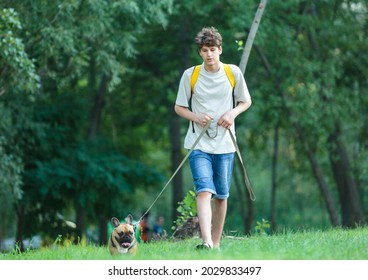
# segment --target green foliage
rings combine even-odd
[[[111,131],[104,131],[93,140],[87,138],[86,133],[91,118],[88,114],[96,94],[100,88],[100,83],[106,76],[108,92],[112,92],[121,83],[126,67],[126,60],[137,55],[137,36],[145,32],[146,24],[159,24],[163,26],[167,24],[166,14],[170,12],[172,1],[97,1],[62,1],[26,0],[6,2],[7,9],[1,10],[0,33],[1,45],[0,66],[0,95],[9,88],[22,90],[35,89],[26,83],[27,79],[34,78],[33,74],[37,72],[42,76],[42,85],[36,103],[30,103],[15,96],[10,96],[1,101],[9,108],[10,118],[15,121],[7,126],[8,131],[14,130],[14,138],[8,137],[4,140],[8,150],[15,141],[18,152],[19,163],[25,166],[19,175],[19,181],[23,186],[24,196],[18,204],[24,206],[27,214],[24,237],[38,232],[45,235],[68,234],[69,229],[65,227],[65,215],[72,219],[73,208],[80,204],[86,208],[87,218],[94,222],[97,216],[104,215],[109,216],[114,208],[128,207],[129,201],[126,197],[132,194],[135,188],[152,189],[161,179],[161,173],[141,161],[132,159],[137,152],[132,155],[124,154],[124,150],[119,148],[120,143],[110,141]],[[100,123],[108,125],[110,116],[107,114]],[[119,119],[119,112],[112,119]],[[14,175],[13,182],[18,182]],[[22,27],[18,19],[22,19]],[[34,60],[26,60],[31,56]]]
[[[128,197],[133,193],[135,188],[147,189],[162,181],[162,175],[156,170],[141,162],[130,159],[117,150],[108,139],[101,137],[93,141],[80,139],[81,129],[78,122],[83,120],[83,111],[78,109],[86,105],[78,98],[71,95],[59,95],[52,104],[48,99],[38,101],[39,110],[35,110],[33,118],[44,124],[41,128],[37,126],[31,128],[25,136],[27,140],[37,146],[37,151],[30,145],[26,163],[29,167],[25,170],[23,179],[25,183],[24,190],[28,195],[22,201],[27,207],[27,214],[39,218],[26,220],[25,236],[29,236],[42,232],[45,238],[58,234],[67,235],[74,234],[74,230],[66,226],[65,219],[74,219],[64,216],[70,208],[78,204],[85,208],[89,219],[93,221],[103,212],[109,217],[116,208],[120,208],[122,204],[130,206]],[[69,107],[67,116],[63,113]],[[53,122],[53,125],[45,125]]]
[[[196,202],[196,198],[195,191],[193,190],[189,190],[182,201],[178,202],[179,206],[177,210],[179,213],[177,219],[174,223],[175,224],[172,228],[173,231],[179,227],[191,217],[195,217],[197,215]]]
[[[14,124],[12,116],[12,110],[2,103],[0,103],[0,183],[0,206],[1,204],[0,213],[1,217],[0,224],[0,239],[11,234],[14,234],[14,227],[15,213],[12,211],[23,195],[22,185],[23,186],[22,174],[24,170],[24,165],[21,154],[21,150],[16,140],[16,136],[19,131]]]
[[[245,45],[244,44],[243,40],[238,40],[240,41],[236,40],[235,42],[238,46],[238,51],[243,51]]]
[[[11,112],[4,105],[0,103],[0,119],[2,120],[0,123],[0,132],[1,130],[0,139],[0,185],[3,186],[0,190],[0,197],[6,193],[11,193],[12,197],[9,201],[14,201],[21,198],[22,194],[21,188],[22,184],[21,175],[23,168],[22,159],[16,154],[14,150],[9,149],[7,142],[10,139],[14,139],[14,134],[13,123],[11,117]]]
[[[39,87],[39,77],[36,72],[34,62],[30,59],[25,50],[25,46],[22,40],[17,36],[22,28],[22,27],[17,14],[14,9],[1,9],[0,12],[0,85],[0,96],[10,89],[17,91],[23,90],[33,92]]]
[[[367,56],[362,54],[362,44],[367,44],[366,30],[361,21],[361,16],[366,19],[366,3],[358,0],[360,9],[355,9],[346,2],[336,2],[335,9],[329,9],[328,3],[324,1],[307,3],[303,1],[287,1],[277,2],[273,1],[268,3],[255,42],[258,52],[252,53],[247,70],[246,77],[253,99],[253,105],[247,115],[247,127],[243,130],[238,126],[240,145],[248,148],[250,158],[261,156],[265,168],[271,168],[271,163],[274,132],[277,125],[279,133],[279,140],[276,175],[277,179],[276,214],[279,224],[291,224],[302,227],[316,222],[321,226],[326,225],[325,204],[310,167],[318,163],[332,195],[332,199],[339,209],[338,189],[336,189],[336,180],[331,173],[331,159],[339,156],[335,153],[330,155],[328,148],[336,144],[329,141],[332,132],[336,123],[341,123],[343,127],[340,139],[346,146],[356,175],[365,173],[366,161],[354,161],[362,153],[367,156],[367,149],[361,147],[367,142],[360,137],[367,134],[367,127],[359,120],[367,116],[367,102],[362,85],[367,85],[367,80],[360,75],[367,75],[367,69],[360,68],[367,63]],[[309,148],[316,157],[317,163],[311,163],[304,152]],[[271,183],[263,187],[264,177],[258,176],[260,188],[266,190],[269,197]],[[265,217],[264,206],[261,201],[256,211],[258,217]],[[305,137],[304,143],[294,129],[297,123]],[[362,192],[367,184],[367,180],[358,180]],[[361,62],[355,61],[354,57],[361,57]],[[290,212],[290,207],[299,210]],[[368,213],[364,205],[365,216]],[[267,176],[271,178],[270,172]]]
[[[270,224],[268,220],[264,219],[261,220],[263,221],[258,221],[256,222],[255,231],[257,235],[261,235],[262,236],[267,235],[270,228]]]
[[[90,81],[89,87],[97,90],[96,80],[103,74],[109,77],[109,87],[111,91],[121,83],[121,79],[126,70],[125,59],[133,57],[137,54],[137,35],[144,33],[146,24],[160,23],[164,27],[167,23],[165,15],[170,12],[172,0],[158,1],[123,1],[119,0],[109,1],[41,1],[26,0],[21,3],[13,3],[9,4],[19,13],[27,26],[24,36],[29,40],[29,50],[37,59],[38,65],[43,71],[43,75],[49,79],[60,89],[66,89],[77,79],[88,77]]]

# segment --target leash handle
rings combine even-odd
[[[177,168],[171,177],[163,188],[157,196],[156,198],[150,206],[144,213],[136,223],[135,225],[137,225],[150,210],[168,186],[170,183],[182,166],[194,149],[198,143],[199,141],[208,129],[211,124],[212,120],[209,120],[206,125],[203,129],[201,133],[196,140],[187,154]]]

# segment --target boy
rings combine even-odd
[[[211,120],[211,125],[201,139],[189,157],[190,166],[196,190],[197,211],[203,244],[197,245],[197,249],[210,249],[219,247],[226,215],[229,192],[234,159],[235,148],[228,130],[229,128],[235,136],[235,128],[234,121],[237,116],[251,106],[251,98],[241,70],[236,65],[229,65],[235,79],[234,96],[232,87],[224,69],[224,64],[219,60],[222,53],[222,37],[215,27],[205,27],[197,35],[195,39],[199,53],[203,60],[197,81],[192,92],[190,83],[194,67],[189,68],[183,73],[179,86],[175,107],[175,112],[180,116],[190,121],[188,130],[185,139],[184,147],[189,150],[207,123]],[[213,208],[210,206],[213,199]]]

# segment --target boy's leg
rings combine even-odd
[[[230,186],[233,167],[234,157],[234,153],[230,153],[226,154],[220,154],[215,156],[214,169],[214,182],[216,186],[216,194],[213,200],[212,223],[212,240],[215,247],[219,247],[225,221],[227,210],[227,199],[229,195]]]
[[[213,245],[214,249],[219,247],[224,225],[227,209],[227,199],[220,199],[214,198],[213,201],[212,223],[212,237]]]
[[[213,177],[212,156],[199,150],[194,150],[189,157],[190,165],[196,190],[197,213],[200,227],[202,240],[206,243],[212,247],[213,246],[211,230],[212,213],[211,202],[212,196],[216,193],[215,186],[213,181]]]
[[[212,217],[211,200],[212,194],[208,192],[202,192],[197,195],[197,214],[198,216],[201,233],[202,240],[206,243],[212,247],[213,247],[213,244],[211,232],[211,223]]]

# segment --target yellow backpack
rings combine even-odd
[[[195,65],[191,78],[191,91],[193,95],[193,93],[194,87],[197,81],[199,74],[201,66],[202,65],[197,65],[196,67]],[[235,79],[230,67],[228,64],[224,64],[224,69],[227,76],[231,85],[233,90],[234,90],[235,84]]]
[[[194,67],[190,82],[191,90],[191,96],[189,102],[189,108],[191,111],[191,106],[192,98],[194,91],[194,87],[197,81],[200,71],[201,65],[198,65]],[[235,79],[230,67],[228,64],[223,64],[224,66],[224,70],[230,83],[232,87],[232,91],[233,109],[235,106],[234,88],[235,86]],[[193,133],[195,132],[194,128],[194,124],[192,121],[192,129]]]
[[[230,67],[228,64],[223,64],[224,66],[224,70],[230,83],[232,87],[233,103],[233,107],[235,107],[234,92],[235,82],[236,84],[235,79]],[[192,74],[190,82],[191,90],[191,94],[195,93],[194,92],[194,87],[197,81],[200,71],[201,65],[196,65],[198,66],[195,66]]]

